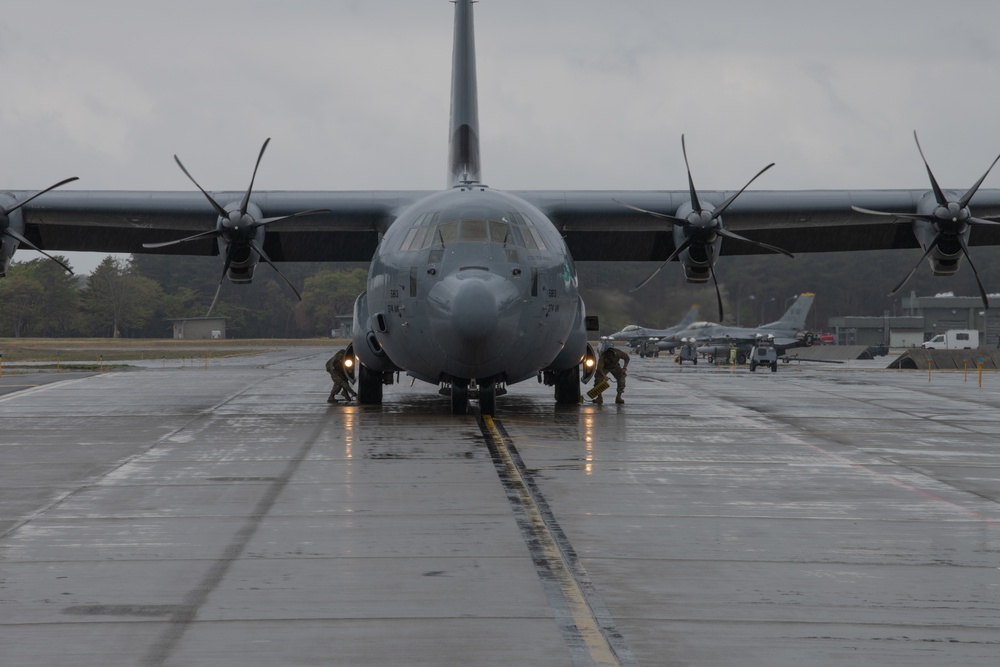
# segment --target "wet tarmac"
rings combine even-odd
[[[777,373],[673,365],[667,358],[632,359],[626,403],[555,408],[549,388],[527,381],[499,399],[496,420],[450,415],[448,402],[426,384],[388,386],[382,408],[326,403],[330,382],[322,366],[331,350],[300,348],[182,368],[159,362],[138,370],[37,382],[29,375],[0,377],[0,663],[15,665],[593,665],[997,665],[1000,647],[1000,374],[926,372],[878,370],[885,362],[780,366]]]

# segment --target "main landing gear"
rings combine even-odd
[[[575,366],[567,370],[555,374],[554,380],[555,392],[555,400],[558,405],[576,405],[580,403],[581,397],[581,389],[580,366]]]
[[[393,373],[376,371],[369,368],[363,364],[357,364],[358,382],[358,403],[362,405],[381,405],[383,400],[383,386],[393,383]]]

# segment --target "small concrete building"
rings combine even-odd
[[[879,317],[845,316],[829,318],[829,324],[839,345],[873,345],[885,343],[894,348],[919,347],[925,339],[924,330],[924,318],[919,316],[887,316]]]
[[[980,296],[955,296],[949,292],[941,295],[917,297],[913,295],[902,300],[903,309],[923,315],[924,321],[924,330],[927,339],[951,329],[977,329],[981,335],[981,346],[985,348],[997,348],[1000,335],[1000,316],[986,310]]]
[[[907,314],[902,316],[862,317],[853,316],[831,317],[828,324],[835,334],[837,343],[843,345],[857,344],[868,345],[885,342],[892,348],[909,348],[920,347],[923,342],[950,329],[974,329],[980,332],[981,348],[1000,348],[1000,315],[991,316],[979,296],[957,297],[949,293],[932,296],[917,297],[912,291],[911,296],[902,299],[902,307]]]
[[[226,338],[226,317],[202,317],[200,318],[186,318],[169,320],[173,326],[173,338],[191,340],[220,340]]]
[[[338,315],[334,316],[336,326],[331,331],[331,338],[348,338],[351,336],[353,323],[353,314],[348,315]]]

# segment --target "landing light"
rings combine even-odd
[[[354,360],[349,357],[344,360],[344,365],[347,369],[352,368],[354,364]]]
[[[596,363],[594,359],[588,356],[585,360],[584,363],[587,368],[592,368],[595,364]]]

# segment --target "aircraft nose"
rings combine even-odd
[[[451,372],[467,374],[471,377],[484,377],[493,374],[487,367],[500,356],[513,338],[517,325],[517,311],[520,295],[515,286],[499,275],[478,269],[461,271],[443,279],[430,290],[428,298],[432,327],[440,346],[456,366]]]
[[[483,280],[461,280],[452,300],[452,309],[455,316],[453,323],[456,333],[462,338],[469,341],[480,341],[488,339],[498,326],[498,306],[495,294]]]

